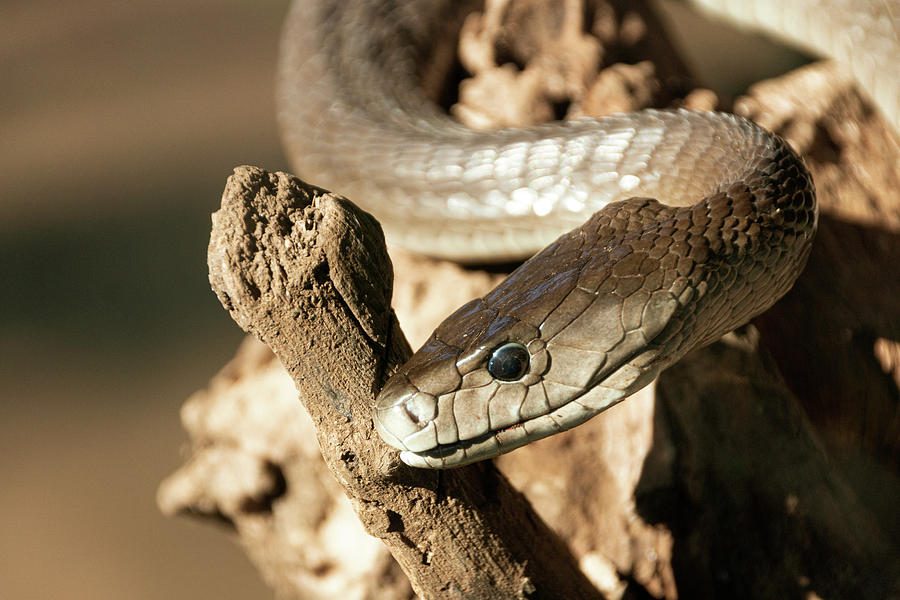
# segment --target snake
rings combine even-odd
[[[807,262],[817,226],[818,210],[812,177],[801,159],[782,138],[739,116],[717,112],[653,110],[490,131],[472,131],[456,121],[425,95],[422,69],[439,38],[465,3],[451,0],[295,0],[288,14],[281,42],[277,91],[278,120],[287,154],[299,176],[351,198],[378,218],[390,243],[440,258],[470,263],[529,258],[489,293],[464,305],[445,319],[417,352],[393,373],[374,401],[373,427],[408,466],[446,469],[490,458],[582,423],[638,391],[691,350],[709,344],[769,308],[790,289]],[[900,98],[899,77],[881,71],[900,65],[897,37],[900,10],[884,2],[861,0],[703,0],[710,10],[782,35],[809,49],[845,62],[879,109],[896,125]]]

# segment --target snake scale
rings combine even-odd
[[[401,450],[401,460],[413,466],[435,468],[456,466],[492,457],[581,423],[632,394],[689,351],[709,343],[763,311],[789,290],[807,261],[818,220],[813,182],[801,159],[781,139],[746,120],[728,114],[657,110],[489,132],[471,132],[426,100],[419,68],[458,4],[450,0],[296,0],[291,9],[283,37],[278,91],[279,119],[289,157],[300,176],[352,198],[380,219],[390,242],[435,256],[464,261],[503,260],[534,255],[486,296],[466,304],[447,318],[418,352],[392,377],[376,399],[374,424],[385,442]],[[896,118],[900,94],[896,77],[880,75],[878,64],[900,65],[897,37],[899,12],[882,2],[848,1],[703,0],[725,14],[778,30],[811,48],[846,61],[886,116]]]

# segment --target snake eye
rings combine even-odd
[[[494,349],[487,363],[487,369],[490,375],[499,381],[514,381],[519,379],[528,371],[530,360],[530,354],[525,346],[517,342],[507,342]]]

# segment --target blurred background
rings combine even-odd
[[[177,416],[181,403],[230,358],[242,335],[208,288],[205,259],[211,217],[232,167],[247,163],[274,169],[286,168],[274,123],[273,80],[279,32],[287,1],[208,0],[144,2],[8,0],[0,5],[0,198],[0,566],[0,599],[268,598],[272,596],[229,532],[211,525],[162,517],[155,505],[156,485],[180,463],[179,450],[186,440]]]

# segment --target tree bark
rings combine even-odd
[[[209,257],[211,285],[236,322],[269,346],[290,374],[316,427],[318,441],[327,466],[342,485],[367,531],[385,542],[422,598],[474,597],[599,598],[566,547],[491,462],[451,471],[416,470],[400,463],[397,452],[383,443],[374,431],[371,414],[374,396],[389,373],[410,355],[410,349],[390,308],[392,272],[380,227],[372,217],[344,199],[308,185],[289,175],[245,167],[236,169],[226,186],[221,209],[214,215]]]

